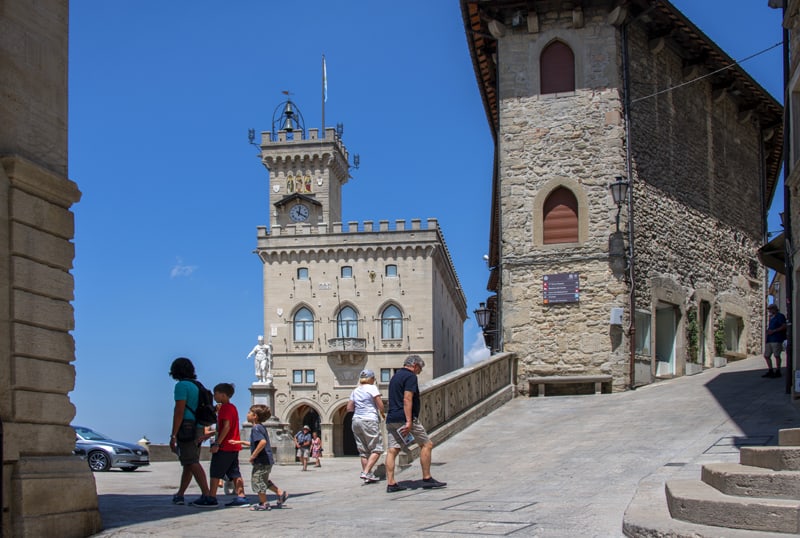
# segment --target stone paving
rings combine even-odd
[[[362,486],[358,458],[327,458],[321,467],[302,472],[299,465],[275,466],[271,479],[291,494],[285,508],[253,513],[246,508],[201,508],[171,505],[171,497],[177,487],[181,467],[176,463],[157,463],[133,473],[114,471],[95,474],[105,531],[95,536],[112,537],[155,536],[308,536],[478,536],[621,537],[623,515],[642,482],[655,492],[668,478],[699,478],[701,464],[714,461],[738,461],[738,447],[749,444],[777,444],[777,429],[800,426],[800,412],[785,393],[783,379],[762,379],[763,359],[752,358],[690,376],[661,382],[629,392],[599,395],[515,399],[433,450],[433,476],[448,483],[447,489],[421,490],[418,462],[398,474],[398,480],[411,489],[388,495],[384,482]],[[194,484],[187,493],[187,501],[199,494]],[[250,467],[245,464],[243,470],[248,485]],[[219,496],[223,504],[231,497]]]

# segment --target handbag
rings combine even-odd
[[[196,422],[188,419],[184,419],[181,423],[178,431],[176,437],[177,441],[182,442],[188,442],[195,441],[197,437],[197,429]]]

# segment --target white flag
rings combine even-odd
[[[323,56],[323,98],[324,102],[327,102],[327,97],[328,93],[327,86],[327,77],[326,62],[324,54]]]

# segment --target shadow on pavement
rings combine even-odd
[[[199,496],[195,495],[186,496],[187,505],[176,505],[171,503],[172,493],[155,495],[139,494],[104,494],[98,495],[99,508],[105,530],[141,523],[146,523],[201,513],[224,510],[247,510],[247,507],[228,507],[223,505],[233,496],[219,496],[220,505],[216,507],[196,507],[189,504]],[[296,493],[287,490],[289,495],[285,508],[290,510],[292,500],[317,493],[316,491]],[[279,509],[275,507],[276,496],[270,492],[267,499],[275,511]],[[257,495],[251,494],[247,496],[251,503],[257,502]]]
[[[705,384],[706,387],[729,416],[743,432],[742,438],[733,438],[732,443],[737,446],[757,444],[777,444],[779,429],[796,427],[800,426],[800,406],[792,403],[791,396],[785,393],[785,380],[781,378],[762,378],[763,369],[749,370],[724,372],[719,374]],[[770,436],[769,440],[762,442],[764,436]]]

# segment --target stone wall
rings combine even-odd
[[[584,27],[575,29],[571,13],[539,13],[539,32],[516,32],[498,41],[500,111],[499,172],[499,193],[502,216],[502,289],[500,294],[504,349],[520,357],[520,380],[529,375],[613,373],[615,388],[625,386],[627,365],[625,336],[609,324],[611,308],[626,306],[627,298],[625,284],[612,276],[608,261],[608,238],[613,229],[616,210],[606,186],[625,171],[624,135],[617,67],[617,51],[614,28],[605,24],[605,11],[586,9]],[[558,187],[567,187],[579,200],[579,242],[545,246],[541,234],[543,200]],[[556,38],[568,44],[575,54],[576,92],[538,96],[538,58],[543,48]],[[580,302],[560,305],[544,305],[541,285],[545,274],[579,272],[580,276]],[[519,383],[518,390],[528,392],[527,383]]]
[[[637,309],[651,310],[658,301],[675,305],[680,309],[679,336],[684,336],[686,307],[697,306],[699,290],[713,306],[715,320],[730,313],[743,318],[745,332],[739,349],[730,351],[743,354],[760,354],[761,342],[765,272],[757,261],[756,252],[762,241],[761,207],[765,203],[760,181],[762,172],[759,161],[760,128],[752,118],[742,119],[733,100],[724,92],[715,92],[708,81],[701,81],[650,97],[656,92],[685,82],[682,58],[668,47],[652,53],[647,36],[634,25],[630,33],[632,119],[631,148],[635,176],[634,205]]]
[[[70,331],[74,328],[72,263],[74,255],[74,217],[69,208],[81,198],[77,185],[67,178],[67,84],[68,6],[67,0],[5,0],[0,9],[0,295],[0,415],[3,431],[2,493],[2,535],[7,536],[87,536],[101,529],[94,479],[86,463],[71,455],[75,445],[75,433],[69,425],[76,411],[67,394],[75,387],[74,344]]]
[[[655,46],[634,20],[629,27],[632,129],[627,149],[623,105],[622,33],[609,21],[607,9],[584,5],[582,20],[571,11],[537,10],[536,26],[506,27],[497,34],[499,114],[497,195],[501,217],[500,272],[499,296],[504,348],[520,357],[520,380],[529,375],[612,373],[615,391],[629,386],[631,331],[630,288],[623,271],[613,270],[608,251],[617,211],[607,188],[619,175],[633,181],[633,215],[622,204],[621,227],[627,245],[629,220],[634,226],[636,310],[651,314],[650,335],[663,330],[661,341],[674,340],[669,373],[657,369],[655,345],[638,358],[645,373],[636,382],[650,382],[655,375],[683,375],[687,356],[687,308],[698,308],[702,300],[711,305],[705,350],[713,354],[713,333],[717,319],[733,316],[743,321],[734,356],[760,353],[762,324],[764,272],[755,256],[763,234],[762,209],[766,201],[761,184],[761,135],[756,115],[738,109],[731,95],[705,80],[648,99],[649,95],[684,82],[683,58],[671,46]],[[578,203],[578,242],[544,245],[542,230],[544,200],[559,186],[571,190]],[[575,55],[575,91],[540,96],[539,56],[554,39],[567,44]],[[542,284],[544,275],[571,272],[580,273],[580,302],[552,306],[543,303]],[[674,307],[674,335],[656,323],[657,311]],[[610,314],[615,307],[624,310],[622,325],[611,325]],[[630,171],[625,150],[630,150]]]

